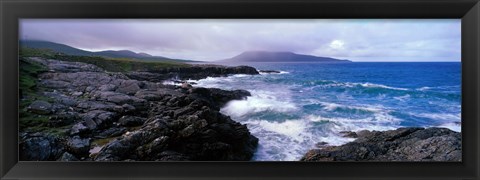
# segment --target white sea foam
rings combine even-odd
[[[400,127],[398,126],[400,119],[394,117],[385,112],[381,112],[379,113],[375,113],[372,117],[362,118],[352,118],[330,117],[325,117],[318,115],[310,115],[306,116],[306,119],[313,122],[332,122],[333,124],[329,127],[336,132],[345,131],[356,131],[368,129],[369,130],[376,130],[381,131],[394,129]]]
[[[263,130],[276,133],[283,135],[284,135],[297,141],[302,141],[303,137],[301,136],[306,132],[307,126],[307,122],[300,120],[287,120],[283,122],[272,122],[264,120],[256,120],[258,121],[253,121],[247,122],[248,124],[262,127]]]
[[[351,138],[340,137],[338,133],[334,133],[330,131],[319,131],[313,127],[313,124],[305,119],[290,119],[282,122],[274,122],[263,120],[249,120],[245,122],[253,134],[259,138],[259,146],[256,153],[255,152],[254,160],[261,161],[271,160],[294,161],[299,160],[308,150],[313,149],[318,142],[325,142],[331,145],[339,145],[355,140]]]
[[[234,100],[227,103],[221,110],[221,112],[234,117],[240,117],[245,115],[267,111],[282,112],[289,112],[298,110],[298,107],[293,103],[289,102],[288,98],[280,99],[276,96],[271,93],[273,92],[261,91],[251,91],[252,96],[247,97],[245,100]]]
[[[461,132],[461,125],[456,123],[446,123],[441,125],[438,127],[442,127],[447,128],[453,130],[451,131]]]
[[[178,86],[182,84],[180,83],[179,83],[172,81],[170,81],[166,80],[168,81],[163,81],[162,84],[165,85],[177,85]]]
[[[394,99],[404,102],[410,99],[412,97],[408,94],[405,94],[407,95],[393,97]]]
[[[432,89],[432,87],[428,87],[426,86],[424,87],[418,88],[415,90],[423,91]]]
[[[323,80],[319,82],[321,82],[325,83],[317,86],[322,87],[345,87],[352,88],[360,86],[366,88],[380,88],[396,90],[405,91],[410,90],[407,88],[394,87],[381,84],[377,84],[368,82],[364,83],[346,82],[342,82],[326,80]],[[314,82],[311,82],[311,85],[314,85]]]
[[[418,117],[420,117],[427,118],[435,120],[440,120],[449,122],[456,121],[460,121],[461,119],[461,113],[456,114],[448,113],[420,113],[416,114],[411,114]]]
[[[382,111],[382,109],[371,106],[361,106],[347,105],[343,105],[335,103],[323,102],[318,102],[318,104],[322,105],[324,110],[330,111],[334,111],[338,109],[342,109],[359,110],[373,112],[378,112]]]
[[[400,90],[405,91],[409,89],[403,88],[393,87],[380,84],[368,83],[368,82],[366,83],[355,83],[353,84],[364,86],[362,87],[377,88],[383,88],[387,89]]]

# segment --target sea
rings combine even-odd
[[[281,73],[262,73],[258,75],[251,75],[239,74],[226,77],[210,77],[199,80],[188,80],[198,87],[218,88],[228,90],[242,89],[250,91],[251,95],[245,99],[230,101],[220,111],[229,116],[235,121],[246,124],[252,134],[259,138],[259,146],[253,158],[254,161],[297,161],[310,149],[317,148],[319,143],[331,145],[340,145],[353,141],[353,138],[342,137],[342,131],[375,130],[379,131],[390,130],[402,127],[444,127],[461,132],[461,62],[353,62],[351,63],[253,63],[248,65],[260,70],[277,70]]]

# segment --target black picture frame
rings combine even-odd
[[[129,0],[125,1],[91,0],[0,0],[1,33],[0,64],[1,69],[0,88],[0,179],[7,179],[135,179],[310,179],[433,179],[437,180],[456,179],[480,179],[479,109],[480,95],[480,4],[478,0],[301,0],[255,0],[204,0],[200,1],[188,0],[145,0],[139,1]],[[290,18],[294,19],[301,18],[462,18],[462,126],[463,162],[18,162],[18,23],[20,18]]]

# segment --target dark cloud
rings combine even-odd
[[[405,59],[421,61],[460,61],[460,19],[430,20],[275,20],[182,20],[177,19],[138,20],[130,19],[122,20],[100,19],[22,19],[20,22],[20,38],[44,40],[67,44],[76,47],[89,50],[125,49],[157,55],[178,58],[202,60],[215,60],[227,58],[248,50],[287,51],[323,56],[340,57],[355,60],[384,61],[390,59]]]

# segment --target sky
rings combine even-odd
[[[20,19],[20,40],[42,40],[55,42],[90,51],[115,50],[128,50],[172,58],[207,61],[226,59],[247,51],[286,51],[294,53],[359,61],[385,62],[396,61],[461,61],[461,19],[456,19]]]

